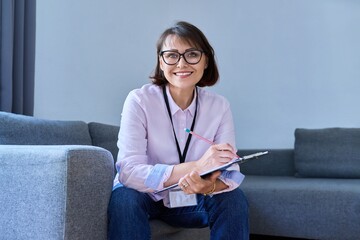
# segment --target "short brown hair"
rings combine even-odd
[[[215,59],[215,55],[214,51],[212,47],[203,33],[195,26],[187,22],[179,21],[174,26],[169,28],[164,31],[157,42],[157,63],[154,74],[150,77],[153,83],[160,86],[166,85],[168,82],[165,77],[162,70],[160,68],[159,57],[161,49],[166,39],[170,35],[174,35],[178,37],[182,40],[187,42],[203,51],[206,56],[207,56],[208,60],[207,66],[201,79],[196,85],[200,87],[209,86],[213,86],[217,82],[219,78],[219,74],[217,65]]]

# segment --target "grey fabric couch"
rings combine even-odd
[[[244,163],[241,168],[246,177],[241,186],[248,199],[250,208],[250,219],[251,233],[256,234],[310,239],[343,240],[355,240],[360,239],[360,128],[327,128],[323,129],[295,129],[295,143],[293,149],[267,149],[270,153],[264,157]],[[238,155],[245,155],[262,149],[255,150],[241,150]]]
[[[107,223],[107,207],[111,192],[114,173],[114,162],[118,150],[116,144],[119,127],[98,123],[87,123],[79,121],[53,121],[0,112],[0,239],[12,240],[33,239],[92,239],[106,239]],[[269,150],[269,154],[258,159],[251,160],[241,165],[241,170],[246,176],[241,186],[248,199],[250,208],[250,226],[252,234],[312,239],[343,240],[360,239],[360,129],[340,128],[326,129],[296,129],[294,149],[261,149],[239,150],[238,155],[242,156],[259,151]],[[209,229],[182,229],[172,227],[160,221],[152,220],[151,224],[153,239],[193,239],[202,240],[209,239]]]
[[[114,163],[118,150],[116,144],[119,127],[98,123],[87,123],[80,121],[59,121],[39,119],[0,111],[0,240],[103,240],[107,239],[107,208],[111,193],[114,174]],[[152,239],[209,239],[209,232],[208,228],[200,229],[184,229],[172,227],[158,220],[151,220]]]

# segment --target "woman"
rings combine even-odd
[[[208,170],[226,163],[236,158],[234,130],[232,115],[228,101],[222,96],[206,91],[201,87],[212,86],[217,82],[219,76],[213,49],[204,35],[198,28],[186,22],[177,22],[174,26],[164,31],[157,42],[157,65],[152,79],[154,83],[145,85],[140,89],[136,89],[130,92],[124,104],[118,141],[119,153],[116,165],[118,173],[114,182],[114,187],[109,206],[109,239],[150,239],[149,219],[158,218],[171,225],[188,228],[200,228],[209,226],[211,230],[211,239],[249,239],[247,199],[238,187],[244,178],[236,164],[224,171],[218,171],[204,178],[198,175]],[[214,145],[191,136],[184,128],[189,129],[214,143]],[[158,193],[154,192],[177,183],[180,187]]]

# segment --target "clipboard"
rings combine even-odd
[[[218,167],[211,169],[200,174],[200,177],[205,177],[210,174],[216,171],[221,171],[226,169],[232,165],[236,163],[239,164],[241,164],[253,158],[257,158],[264,155],[268,154],[268,151],[263,151],[265,152],[259,152],[241,157],[227,163]],[[178,183],[174,184],[159,190],[152,192],[155,194],[157,194],[170,189],[174,188],[178,186]]]

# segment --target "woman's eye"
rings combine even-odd
[[[178,54],[174,53],[168,53],[166,57],[169,58],[176,58],[174,59],[178,58]]]
[[[199,56],[198,52],[192,51],[193,52],[189,52],[188,51],[187,56],[192,58],[197,57]]]

